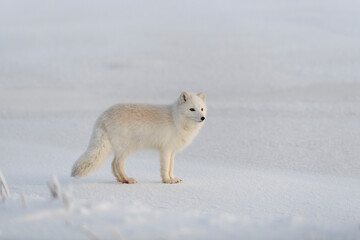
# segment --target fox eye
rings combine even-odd
[[[191,111],[195,111],[195,109],[193,108],[188,109]]]
[[[203,111],[203,108],[201,108],[201,111]]]

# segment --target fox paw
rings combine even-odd
[[[163,183],[169,184],[173,184],[180,183],[182,180],[178,178],[171,178],[167,179],[163,179]]]
[[[128,178],[128,180],[121,180],[122,183],[129,184],[134,184],[138,182],[133,178]]]
[[[138,182],[133,178],[129,178],[128,180],[128,184],[134,184]]]

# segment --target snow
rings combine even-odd
[[[359,1],[353,1],[226,1],[83,1],[19,1],[2,1],[0,12],[0,169],[9,191],[6,201],[0,203],[0,239],[224,239],[228,238],[259,239],[359,239],[360,209],[360,123],[360,28]],[[70,177],[71,166],[87,146],[95,119],[100,113],[113,104],[124,102],[171,103],[185,90],[206,93],[208,110],[206,123],[192,144],[175,158],[175,176],[183,180],[181,184],[167,185],[161,183],[158,154],[152,150],[131,154],[126,163],[126,172],[139,182],[134,185],[118,184],[111,173],[110,160],[98,171],[87,178],[78,180]],[[53,176],[57,178],[61,194],[54,199],[47,184],[54,183]]]

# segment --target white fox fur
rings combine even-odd
[[[172,105],[127,104],[119,104],[112,107],[105,111],[96,121],[91,139],[87,150],[75,163],[72,169],[72,176],[77,177],[82,177],[86,176],[100,167],[108,157],[112,150],[116,153],[112,165],[113,173],[118,181],[124,183],[136,183],[135,179],[128,177],[125,172],[124,167],[127,156],[134,151],[142,149],[155,149],[159,150],[160,154],[161,176],[164,183],[178,183],[182,180],[173,176],[174,161],[175,153],[186,147],[195,137],[202,126],[206,116],[206,98],[204,93],[195,94],[191,93],[183,92],[178,100]]]

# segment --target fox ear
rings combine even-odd
[[[206,97],[204,92],[201,92],[197,94],[203,101],[205,104],[206,102]]]
[[[190,94],[184,91],[184,92],[181,93],[180,100],[180,104],[184,103],[185,102],[189,99],[190,99]]]

